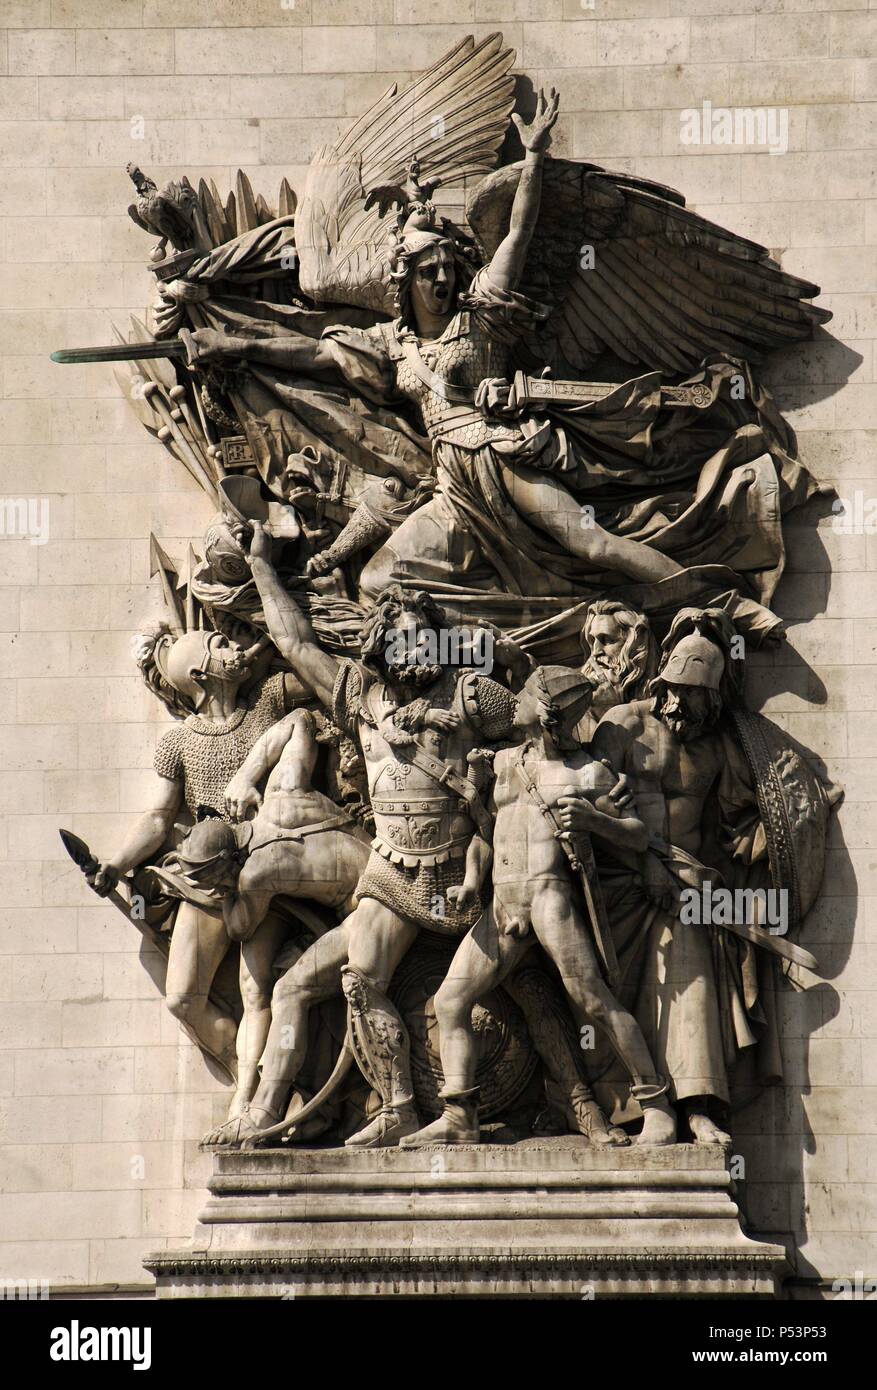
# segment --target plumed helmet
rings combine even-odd
[[[669,684],[692,686],[719,691],[725,669],[724,653],[716,644],[700,634],[694,633],[681,639],[671,651],[659,673],[660,679]]]
[[[206,671],[209,661],[209,640],[211,633],[206,630],[193,630],[175,638],[170,637],[155,647],[155,662],[161,674],[170,686],[184,695],[195,696],[201,695],[199,684],[193,677],[194,673]]]

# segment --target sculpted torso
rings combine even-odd
[[[373,723],[361,718],[359,728],[359,737],[367,772],[369,790],[378,837],[399,848],[427,849],[453,842],[462,852],[475,827],[460,797],[410,760],[415,748],[451,767],[459,777],[467,777],[466,753],[479,741],[476,731],[466,715],[457,695],[457,673],[447,673],[424,693],[431,707],[453,713],[460,720],[454,728],[444,731],[427,728],[413,734],[410,742],[392,745],[383,734],[389,715]],[[369,703],[373,711],[377,706],[373,698]]]
[[[610,712],[594,734],[594,750],[607,755],[616,767],[629,776],[639,813],[652,836],[676,845],[695,855],[700,848],[702,815],[705,801],[719,774],[722,763],[720,739],[712,732],[683,744],[651,710],[651,702],[643,700]]]
[[[520,749],[498,752],[495,762],[496,777],[493,794],[496,810],[493,879],[497,890],[506,884],[524,884],[537,878],[569,878],[569,860],[554,833],[554,827],[525,788],[515,765],[520,759]],[[574,790],[584,791],[589,799],[609,814],[616,814],[605,794],[615,785],[616,779],[606,767],[584,751],[559,759],[548,759],[532,750],[526,755],[525,770],[549,808],[555,808],[560,797]]]

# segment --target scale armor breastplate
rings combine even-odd
[[[505,377],[508,369],[508,349],[476,327],[468,331],[431,343],[419,344],[420,355],[427,367],[452,386],[466,388],[472,392],[472,404],[451,404],[421,380],[403,357],[397,364],[397,384],[399,391],[419,406],[426,431],[432,439],[441,438],[466,448],[475,449],[495,439],[516,440],[520,433],[517,427],[484,419],[474,408],[474,394],[483,379]],[[461,419],[458,427],[448,428],[455,415]]]

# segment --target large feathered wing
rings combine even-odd
[[[305,191],[296,214],[296,241],[301,289],[317,303],[340,303],[392,313],[393,289],[388,273],[388,236],[391,219],[382,220],[378,205],[365,209],[366,196],[373,188],[404,184],[409,164],[416,154],[420,161],[423,181],[440,179],[444,185],[459,184],[494,169],[514,101],[514,78],[509,74],[516,55],[497,33],[477,42],[469,35],[400,94],[394,84],[334,145],[321,148],[310,163]]]
[[[551,306],[550,317],[522,343],[521,364],[533,367],[551,366],[557,374],[582,373],[609,352],[628,364],[674,372],[691,371],[708,355],[721,352],[755,362],[774,349],[810,337],[815,326],[830,318],[829,312],[808,302],[820,292],[818,287],[782,271],[764,247],[728,231],[687,209],[682,195],[665,186],[584,163],[549,158],[545,161],[541,209],[520,289]],[[487,260],[505,235],[521,165],[510,165],[485,178],[473,192],[467,204],[467,218]]]

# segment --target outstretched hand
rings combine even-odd
[[[542,89],[540,88],[535,115],[528,126],[516,112],[511,115],[518,132],[525,150],[542,153],[550,144],[550,133],[558,117],[559,103],[559,95],[552,86],[547,101]]]

